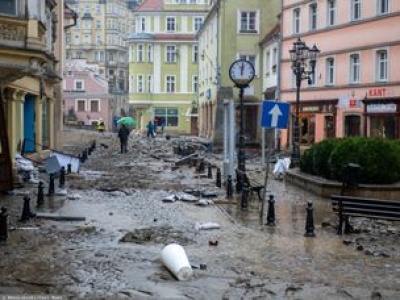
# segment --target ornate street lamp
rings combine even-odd
[[[308,80],[308,84],[312,84],[312,77],[315,71],[316,60],[320,51],[315,45],[310,49],[299,37],[297,41],[293,43],[293,48],[289,51],[292,64],[291,67],[295,76],[296,84],[296,95],[295,118],[294,127],[292,131],[292,153],[291,157],[293,166],[298,166],[300,159],[300,142],[299,121],[300,99],[300,89],[302,81],[306,79]]]

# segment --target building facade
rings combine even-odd
[[[79,125],[94,129],[101,118],[105,124],[105,130],[111,130],[113,105],[113,98],[108,95],[108,83],[106,79],[102,78],[99,74],[99,66],[94,64],[89,64],[83,59],[73,59],[65,61],[64,76],[64,99],[65,103],[64,116],[64,124],[69,125]]]
[[[130,2],[126,0],[109,0],[105,1],[81,0],[66,0],[67,5],[79,15],[76,26],[69,28],[66,32],[66,59],[86,59],[88,63],[99,65],[99,75],[108,81],[109,91],[113,98],[115,103],[112,114],[116,117],[122,116],[128,114],[129,106],[127,97],[128,83],[128,55],[126,43],[124,39],[126,34],[134,30],[134,21]]]
[[[0,123],[0,189],[5,190],[11,187],[13,180],[12,172],[17,151],[34,152],[56,147],[55,136],[59,135],[60,126],[56,126],[55,119],[56,107],[60,107],[58,94],[61,78],[58,64],[62,50],[61,40],[63,22],[58,21],[63,18],[63,5],[61,1],[29,0],[7,0],[0,3]]]
[[[400,37],[398,33],[398,24],[400,24],[400,2],[393,0],[377,0],[363,1],[359,0],[343,1],[334,0],[318,1],[302,1],[284,0],[282,18],[282,40],[281,97],[285,101],[295,104],[295,93],[294,80],[289,53],[294,41],[300,37],[310,48],[315,44],[321,50],[311,85],[303,82],[300,95],[300,146],[306,147],[314,143],[330,137],[361,136],[378,136],[390,138],[400,138],[400,75],[396,61],[400,54]],[[291,145],[291,128],[283,136],[282,142]],[[295,105],[291,105],[293,118]]]
[[[197,102],[198,86],[198,70],[199,54],[196,34],[203,22],[208,9],[208,0],[145,0],[135,11],[135,17],[136,31],[128,37],[129,49],[129,101],[137,113],[136,117],[139,121],[140,127],[144,129],[148,121],[153,118],[160,124],[164,121],[167,132],[174,132],[183,134],[196,133],[197,123],[194,119],[193,109]]]
[[[199,117],[200,135],[212,139],[215,144],[221,144],[223,135],[223,114],[224,100],[234,99],[237,109],[237,124],[239,120],[239,107],[240,103],[238,90],[230,79],[228,73],[230,65],[236,60],[243,58],[249,61],[254,65],[256,77],[245,90],[243,99],[244,107],[244,132],[246,140],[251,142],[259,140],[261,130],[260,125],[260,102],[263,98],[262,94],[264,65],[262,51],[259,44],[266,35],[276,26],[277,18],[281,7],[279,1],[254,0],[244,1],[237,0],[233,1],[216,0],[212,2],[211,10],[198,34],[200,59],[199,72]]]

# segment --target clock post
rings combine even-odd
[[[232,63],[229,69],[229,74],[230,78],[234,83],[236,88],[239,88],[240,110],[240,122],[238,158],[238,165],[237,180],[236,189],[237,193],[242,192],[242,197],[241,206],[242,210],[247,208],[247,197],[243,188],[245,183],[243,179],[246,171],[245,164],[245,149],[244,126],[244,102],[243,104],[244,90],[245,88],[249,87],[249,83],[254,79],[255,73],[254,66],[248,61],[243,59],[239,59]]]

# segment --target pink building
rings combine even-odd
[[[93,64],[87,64],[85,60],[81,59],[72,59],[66,61],[64,75],[64,98],[65,102],[64,111],[64,120],[65,124],[95,126],[100,119],[104,120],[106,130],[111,130],[112,118],[112,100],[108,93],[108,85],[107,81],[98,75],[98,66]]]
[[[321,51],[317,61],[312,84],[308,85],[307,80],[302,80],[299,109],[300,147],[306,147],[314,143],[330,137],[361,136],[381,136],[389,138],[400,138],[400,64],[396,63],[400,56],[400,0],[323,0],[319,1],[283,0],[282,29],[281,99],[291,103],[292,125],[295,114],[296,90],[294,76],[291,66],[289,51],[299,36],[310,48],[315,44]],[[291,146],[293,125],[282,133],[282,145]]]

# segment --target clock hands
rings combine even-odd
[[[241,76],[243,76],[243,74],[245,66],[243,62],[242,61],[240,69],[241,71]]]

